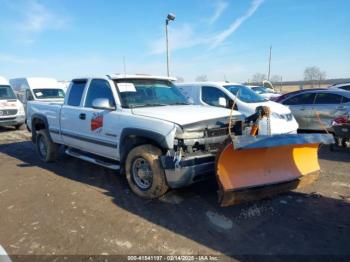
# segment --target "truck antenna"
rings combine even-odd
[[[126,65],[125,56],[123,56],[123,64],[124,72],[124,76],[126,76]]]

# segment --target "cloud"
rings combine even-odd
[[[211,18],[209,18],[209,24],[212,24],[216,22],[221,16],[223,12],[227,9],[228,5],[228,3],[223,1],[220,1],[216,3],[216,6],[213,14]]]
[[[20,65],[28,64],[32,63],[36,61],[35,59],[28,59],[20,58],[16,56],[11,55],[2,53],[0,53],[0,62]]]
[[[12,13],[11,18],[6,22],[7,24],[6,30],[9,30],[15,33],[16,38],[22,42],[26,43],[30,43],[35,42],[36,38],[42,33],[46,31],[53,30],[62,30],[67,28],[70,21],[66,14],[64,15],[59,14],[56,10],[51,9],[47,6],[36,0],[29,0],[7,1],[5,0],[5,4],[3,7],[8,7],[8,12]]]
[[[238,18],[226,29],[216,34],[211,35],[209,34],[201,34],[195,30],[196,26],[192,24],[183,24],[176,27],[176,25],[169,27],[169,40],[170,48],[172,51],[189,48],[201,45],[205,45],[209,46],[209,49],[214,49],[220,45],[242,25],[242,23],[252,16],[257,10],[264,1],[265,0],[253,0],[249,8],[244,15]],[[150,45],[150,54],[161,54],[165,52],[165,36],[152,41]],[[229,5],[225,2],[219,2],[212,17],[210,18],[209,22],[215,22],[221,15],[227,7]],[[197,28],[203,27],[201,24]]]
[[[235,32],[242,24],[245,21],[253,15],[264,1],[265,0],[253,0],[250,7],[244,15],[238,18],[225,30],[220,33],[214,37],[214,41],[211,45],[211,48],[214,48],[221,44],[227,38]]]
[[[208,41],[204,38],[198,38],[196,35],[194,30],[192,26],[188,24],[183,24],[177,27],[169,27],[169,49],[174,50],[183,49],[193,47]],[[150,54],[160,54],[166,52],[165,41],[165,35],[157,40],[153,41],[151,44],[151,49]]]

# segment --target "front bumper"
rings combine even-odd
[[[161,156],[161,163],[164,169],[168,185],[172,188],[180,188],[202,180],[206,179],[211,176],[215,176],[215,155],[211,154],[206,154],[204,155],[198,155],[194,156],[182,157],[179,163],[176,163],[173,156]]]
[[[4,118],[0,118],[0,126],[13,126],[17,125],[24,124],[25,120],[25,116],[24,115],[20,115],[18,116],[8,117]]]

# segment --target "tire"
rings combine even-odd
[[[59,155],[59,145],[52,142],[47,131],[44,129],[37,131],[36,144],[36,149],[37,153],[42,161],[47,162],[53,162],[57,160]],[[42,147],[43,146],[47,149],[43,149]]]
[[[19,124],[14,126],[16,130],[21,130],[23,126],[23,124]]]
[[[147,144],[135,147],[129,152],[126,159],[125,168],[126,177],[129,185],[131,189],[134,193],[140,197],[148,199],[153,199],[158,198],[163,195],[167,192],[169,187],[166,182],[165,174],[164,170],[161,166],[159,158],[162,154],[160,149],[152,145]],[[143,175],[147,177],[144,181],[140,178],[139,174]],[[149,182],[147,187],[146,182]],[[144,185],[143,188],[140,183]]]

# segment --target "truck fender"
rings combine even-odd
[[[43,123],[44,127],[44,129],[46,129],[48,133],[49,138],[51,141],[52,143],[52,139],[49,130],[49,125],[46,116],[42,115],[43,114],[38,114],[36,113],[31,116],[31,125],[32,140],[33,143],[36,143],[36,132],[37,130],[34,125],[37,120],[41,121]],[[41,129],[43,129],[42,127]]]
[[[132,136],[141,138],[153,141],[154,143],[163,149],[168,149],[169,147],[166,140],[166,136],[162,134],[156,132],[143,129],[135,128],[124,128],[122,132],[120,138],[120,145],[119,147],[120,159],[122,163],[125,159],[127,154],[128,147],[127,142],[127,137]]]

